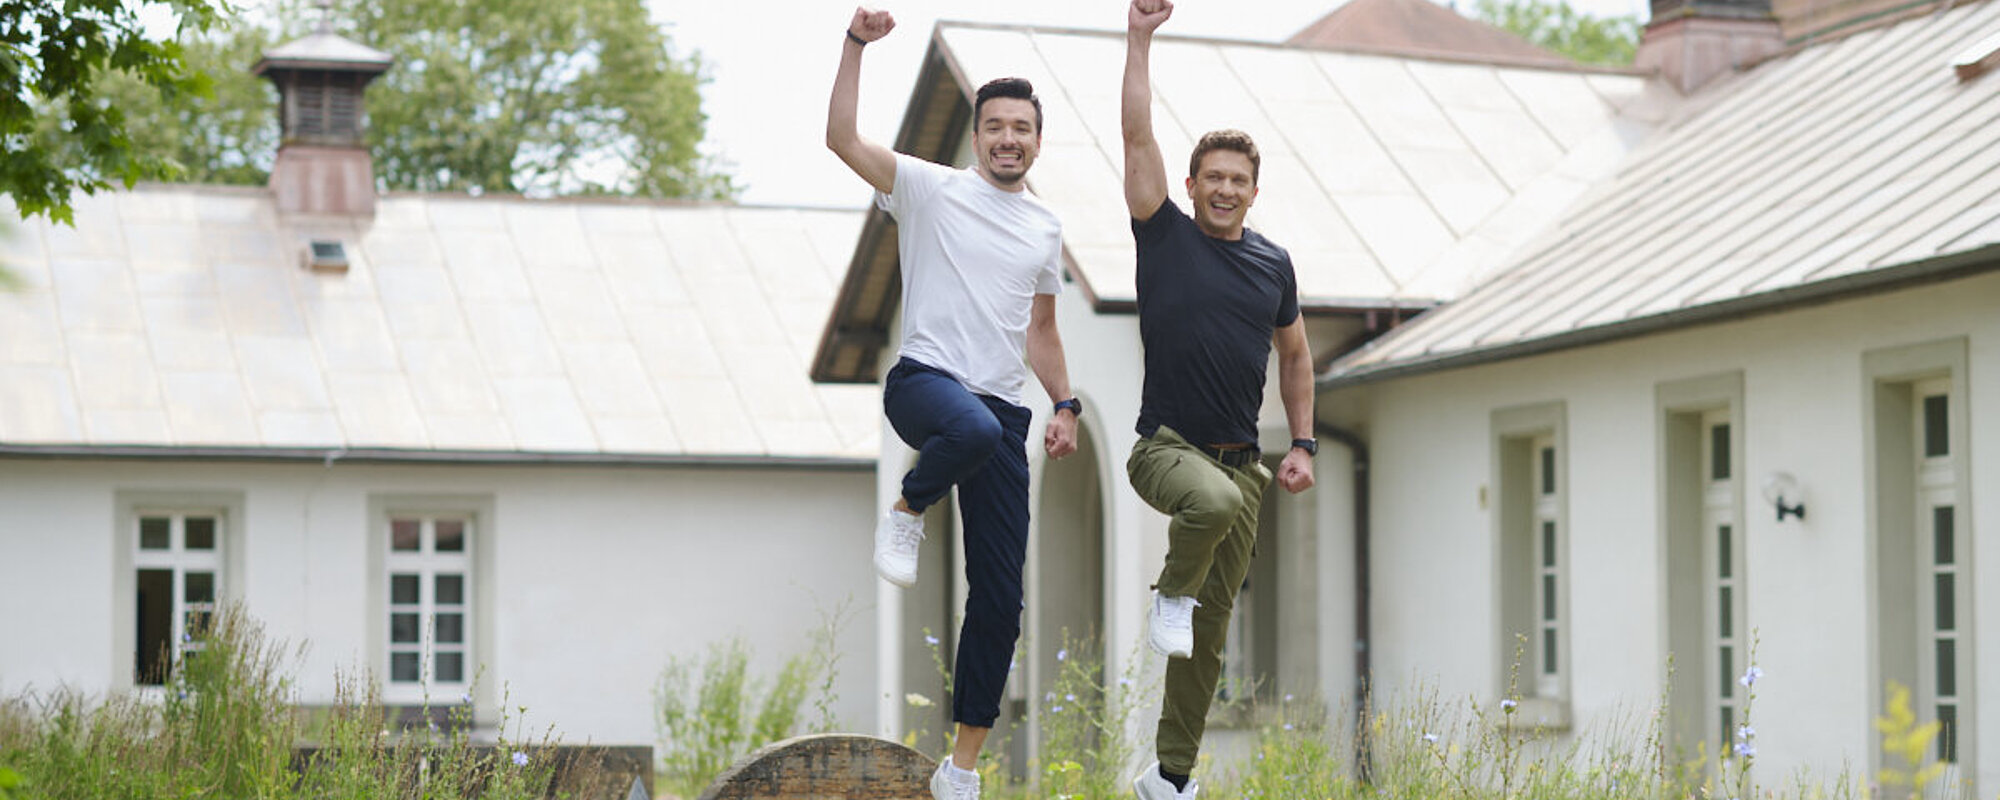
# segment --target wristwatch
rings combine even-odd
[[[1065,409],[1070,410],[1075,418],[1080,418],[1083,412],[1082,404],[1078,398],[1073,397],[1068,399],[1060,401],[1054,404],[1054,412],[1059,412]]]
[[[1310,438],[1293,439],[1291,444],[1292,448],[1304,450],[1310,457],[1316,456],[1318,447],[1316,439]]]

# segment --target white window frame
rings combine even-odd
[[[384,700],[393,703],[427,703],[446,706],[468,696],[479,667],[478,557],[482,534],[476,515],[469,511],[399,509],[377,517],[376,534],[382,549],[382,657],[380,663]],[[436,535],[439,522],[461,523],[463,544],[460,552],[439,552],[436,548]],[[415,521],[418,526],[418,550],[398,551],[392,544],[397,521]],[[440,614],[459,613],[460,642],[439,642],[437,622]],[[415,576],[418,587],[417,603],[397,603],[394,595],[397,576]],[[440,603],[436,595],[440,576],[460,576],[459,603]],[[398,642],[397,615],[415,614],[417,643]],[[418,677],[414,681],[399,679],[396,664],[398,655],[415,657]],[[440,655],[459,656],[457,680],[447,680],[440,676]]]
[[[1499,501],[1493,515],[1496,560],[1494,570],[1497,693],[1504,698],[1519,696],[1520,704],[1513,716],[1516,724],[1538,729],[1565,730],[1571,725],[1569,704],[1571,637],[1569,628],[1570,562],[1568,509],[1569,477],[1564,406],[1560,401],[1499,409],[1492,413],[1493,475]],[[1544,453],[1554,457],[1545,472]]]
[[[147,683],[142,680],[138,664],[143,655],[134,640],[132,681],[136,686],[159,687],[171,683],[174,669],[187,655],[201,652],[206,645],[193,635],[190,623],[196,614],[205,615],[204,623],[215,618],[229,582],[227,572],[228,525],[224,509],[198,507],[148,507],[134,508],[131,515],[131,577],[136,591],[140,571],[164,570],[170,573],[167,671],[160,676],[161,683]],[[189,549],[187,542],[187,521],[192,518],[209,518],[213,526],[211,547],[206,550]],[[145,549],[143,526],[147,519],[168,520],[168,543],[165,549]],[[192,601],[187,598],[188,576],[192,573],[211,574],[213,583],[208,601]],[[133,621],[135,631],[140,627],[136,615]],[[129,606],[137,614],[137,602]]]
[[[1733,459],[1734,426],[1729,408],[1706,411],[1700,418],[1702,493],[1702,561],[1704,592],[1703,624],[1710,667],[1717,677],[1708,696],[1708,730],[1716,747],[1711,752],[1723,753],[1732,745],[1744,698],[1735,679],[1750,665],[1743,528],[1739,510],[1740,476]],[[1717,474],[1715,445],[1718,431],[1730,444],[1723,456],[1729,465],[1727,473]]]
[[[1863,422],[1866,438],[1868,552],[1871,557],[1869,641],[1876,715],[1887,706],[1889,681],[1909,686],[1918,723],[1936,721],[1939,713],[1938,642],[1953,642],[1956,695],[1942,698],[1957,709],[1955,741],[1950,742],[1956,758],[1930,788],[1933,792],[1957,789],[1968,776],[1978,775],[1978,675],[1973,565],[1977,563],[1971,493],[1963,490],[1968,475],[1969,449],[1968,339],[1958,337],[1870,351],[1862,355]],[[1923,397],[1946,396],[1946,452],[1927,456]],[[1947,504],[1953,509],[1952,566],[1941,571],[1933,530],[1934,509]],[[1943,573],[1953,575],[1954,631],[1938,631],[1937,577]],[[1873,753],[1873,768],[1906,766],[1884,763],[1881,753]],[[1938,759],[1945,743],[1941,740],[1925,758]]]

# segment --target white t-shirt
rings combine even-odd
[[[1034,295],[1059,293],[1060,221],[1050,209],[1028,192],[1010,192],[994,187],[972,169],[953,169],[898,152],[893,193],[876,195],[877,204],[897,219],[903,295],[902,340],[898,354],[953,375],[972,392],[990,395],[1019,406],[1028,371],[1024,359],[1025,341]]]

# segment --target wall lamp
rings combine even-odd
[[[1803,520],[1807,514],[1802,499],[1802,492],[1797,481],[1789,472],[1773,472],[1765,481],[1762,492],[1764,498],[1775,506],[1778,521],[1783,522],[1788,515]]]

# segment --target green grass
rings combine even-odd
[[[588,763],[558,770],[555,739],[509,731],[503,717],[494,743],[473,743],[469,712],[458,708],[447,726],[392,732],[368,680],[341,676],[336,704],[321,714],[299,713],[294,683],[287,673],[301,651],[268,641],[260,627],[234,607],[218,615],[198,657],[181,659],[163,690],[94,699],[73,691],[21,695],[0,702],[0,800],[102,800],[106,798],[225,798],[232,800],[535,800],[546,797],[612,797],[616,787]]]

